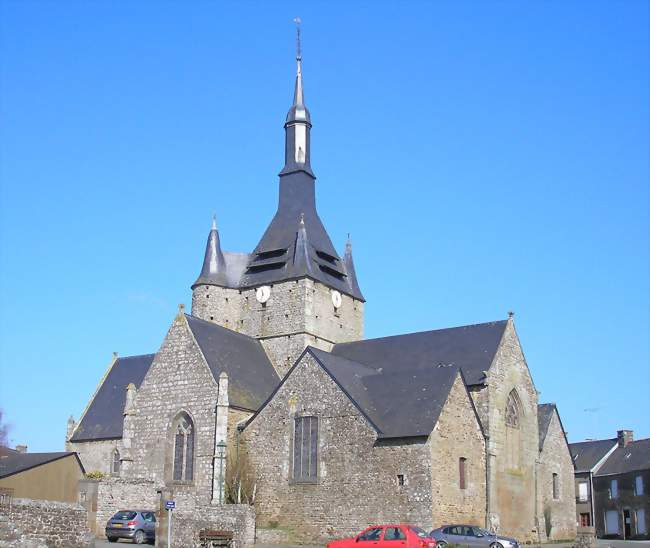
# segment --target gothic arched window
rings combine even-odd
[[[194,436],[194,426],[192,420],[187,413],[182,412],[178,415],[173,424],[172,432],[173,436],[173,481],[193,481]]]
[[[120,459],[120,455],[119,450],[115,449],[112,455],[111,472],[114,475],[119,475],[120,471],[120,467],[121,463]]]
[[[505,417],[505,422],[507,426],[515,428],[519,428],[520,422],[520,410],[519,399],[517,394],[514,388],[509,394],[506,406]]]
[[[522,442],[521,422],[522,414],[522,406],[517,392],[514,388],[508,395],[505,410],[505,423],[506,427],[505,438],[505,456],[507,469],[519,469],[521,466]]]

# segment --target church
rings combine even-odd
[[[280,173],[278,210],[251,254],[223,251],[219,231],[213,220],[199,276],[191,286],[192,304],[189,313],[181,305],[159,349],[150,355],[114,357],[78,421],[69,418],[65,449],[77,452],[86,470],[101,472],[118,486],[139,486],[127,503],[148,508],[160,493],[196,510],[227,507],[232,501],[253,506],[258,537],[266,530],[284,531],[290,539],[324,540],[355,533],[372,524],[403,521],[429,529],[450,523],[477,524],[526,541],[573,539],[576,531],[573,463],[556,405],[541,404],[511,316],[491,322],[364,340],[364,299],[349,240],[342,255],[336,250],[316,210],[315,177],[311,165],[311,115],[305,104],[301,55],[298,49],[294,98],[285,120],[285,165]],[[112,494],[99,503],[116,510],[128,501]]]

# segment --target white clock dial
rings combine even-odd
[[[332,302],[335,308],[339,308],[341,306],[342,302],[342,298],[341,293],[335,290],[331,292],[331,296]]]
[[[256,293],[256,299],[257,299],[259,303],[263,303],[267,302],[270,297],[271,292],[271,288],[268,286],[262,286],[257,288]]]

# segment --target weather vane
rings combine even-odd
[[[295,17],[293,20],[296,25],[296,29],[297,33],[296,38],[297,60],[301,60],[301,40],[300,27],[301,21],[300,17]]]

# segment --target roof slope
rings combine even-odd
[[[309,350],[373,425],[378,432],[380,439],[400,437],[429,436],[436,423],[458,373],[458,369],[453,367],[407,368],[398,363],[396,367],[381,368],[360,364],[330,353],[310,347]]]
[[[70,456],[76,456],[75,452],[50,452],[46,453],[18,453],[6,456],[0,458],[0,479],[39,466]],[[80,462],[76,459],[79,464],[83,473],[83,468]]]
[[[507,324],[507,320],[493,322],[372,339],[348,343],[336,344],[332,350],[332,354],[363,364],[377,370],[398,373],[416,370],[462,369],[467,385],[483,384],[484,380],[484,372],[490,368]]]
[[[228,329],[215,324],[186,314],[187,322],[212,373],[214,378],[218,380],[220,373],[225,371],[229,378],[229,401],[230,405],[253,411],[257,410],[267,399],[278,384],[280,380],[259,341],[251,337]]]
[[[593,440],[568,444],[575,466],[576,472],[587,472],[593,469],[607,454],[617,443],[617,439]]]
[[[595,475],[598,476],[623,473],[641,470],[650,470],[650,438],[632,442],[625,447],[619,447],[609,456],[604,464]]]
[[[548,431],[549,426],[556,408],[555,404],[551,403],[547,404],[538,404],[538,410],[537,414],[538,420],[539,444],[539,450],[541,450]]]
[[[121,438],[123,433],[123,412],[126,399],[126,387],[132,382],[138,389],[153,361],[155,354],[149,354],[119,358],[114,363],[74,432],[71,440],[73,442]]]

